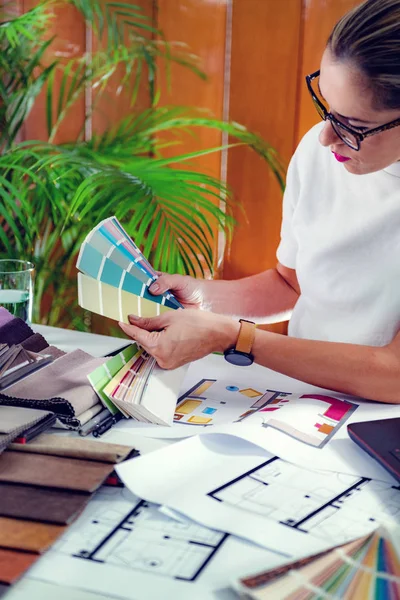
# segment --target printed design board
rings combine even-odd
[[[297,394],[268,389],[268,381],[255,377],[251,371],[239,372],[229,366],[220,370],[218,376],[198,379],[179,397],[173,422],[197,429],[196,433],[200,433],[202,429],[229,423],[245,423],[265,428],[272,427],[304,443],[319,448],[323,447],[345,423],[358,407],[356,403],[330,394],[316,393]],[[188,377],[186,381],[192,383]]]
[[[155,296],[149,293],[148,288],[158,277],[156,272],[133,241],[124,230],[116,217],[110,217],[97,225],[87,236],[81,247],[76,265],[79,271],[78,276],[78,300],[81,307],[96,313],[110,318],[128,323],[128,314],[134,314],[147,317],[159,315],[166,310],[181,308],[181,305],[170,292]]]

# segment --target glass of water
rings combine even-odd
[[[20,260],[0,259],[0,305],[7,309],[14,316],[30,322],[32,318],[33,286],[34,266],[31,262]]]

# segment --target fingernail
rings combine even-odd
[[[141,318],[135,315],[128,315],[128,320],[131,321],[136,321],[140,319]]]
[[[158,292],[160,288],[160,287],[158,283],[154,283],[150,286],[149,290],[152,292]]]

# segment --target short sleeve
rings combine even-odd
[[[286,187],[283,199],[283,208],[281,228],[281,236],[280,243],[277,250],[277,258],[280,263],[285,266],[292,269],[296,269],[296,264],[298,245],[293,229],[293,214],[299,198],[300,190],[300,184],[297,160],[296,153],[290,163],[287,174]]]

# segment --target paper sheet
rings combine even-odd
[[[185,598],[204,600],[215,597],[212,591],[228,586],[231,580],[252,570],[277,566],[285,560],[282,556],[220,532],[213,531],[190,521],[178,522],[160,513],[155,506],[142,501],[124,489],[103,488],[88,505],[82,514],[45,556],[41,558],[29,573],[29,577],[61,585],[76,585],[79,581],[79,587],[108,596],[139,600],[181,599]]]
[[[244,537],[274,551],[296,555],[317,552],[328,545],[343,543],[367,533],[380,523],[391,523],[400,516],[400,489],[387,483],[351,475],[311,470],[295,466],[240,440],[227,436],[195,436],[150,454],[117,466],[117,472],[131,491],[150,501],[165,505],[209,527],[222,528],[230,533]]]
[[[392,476],[352,441],[347,434],[347,424],[353,422],[400,417],[400,405],[392,405],[363,400],[321,389],[274,372],[259,365],[243,368],[230,365],[220,355],[211,355],[191,364],[181,388],[177,415],[183,417],[169,429],[141,425],[121,424],[121,429],[138,433],[145,436],[163,439],[176,439],[188,437],[201,432],[205,434],[222,433],[244,439],[276,455],[305,467],[312,465],[319,469],[324,469],[379,479],[394,483]],[[212,421],[208,423],[182,423],[183,418],[187,421],[193,416]],[[199,395],[188,398],[187,390],[200,385]],[[209,399],[213,385],[218,385],[219,389],[214,398]],[[207,390],[202,380],[215,381]],[[250,412],[245,418],[233,423],[243,413]],[[269,397],[265,390],[275,390]],[[287,393],[275,395],[277,390]],[[327,401],[320,401],[321,394]],[[337,401],[336,406],[330,398]],[[245,390],[249,395],[240,393]]]

